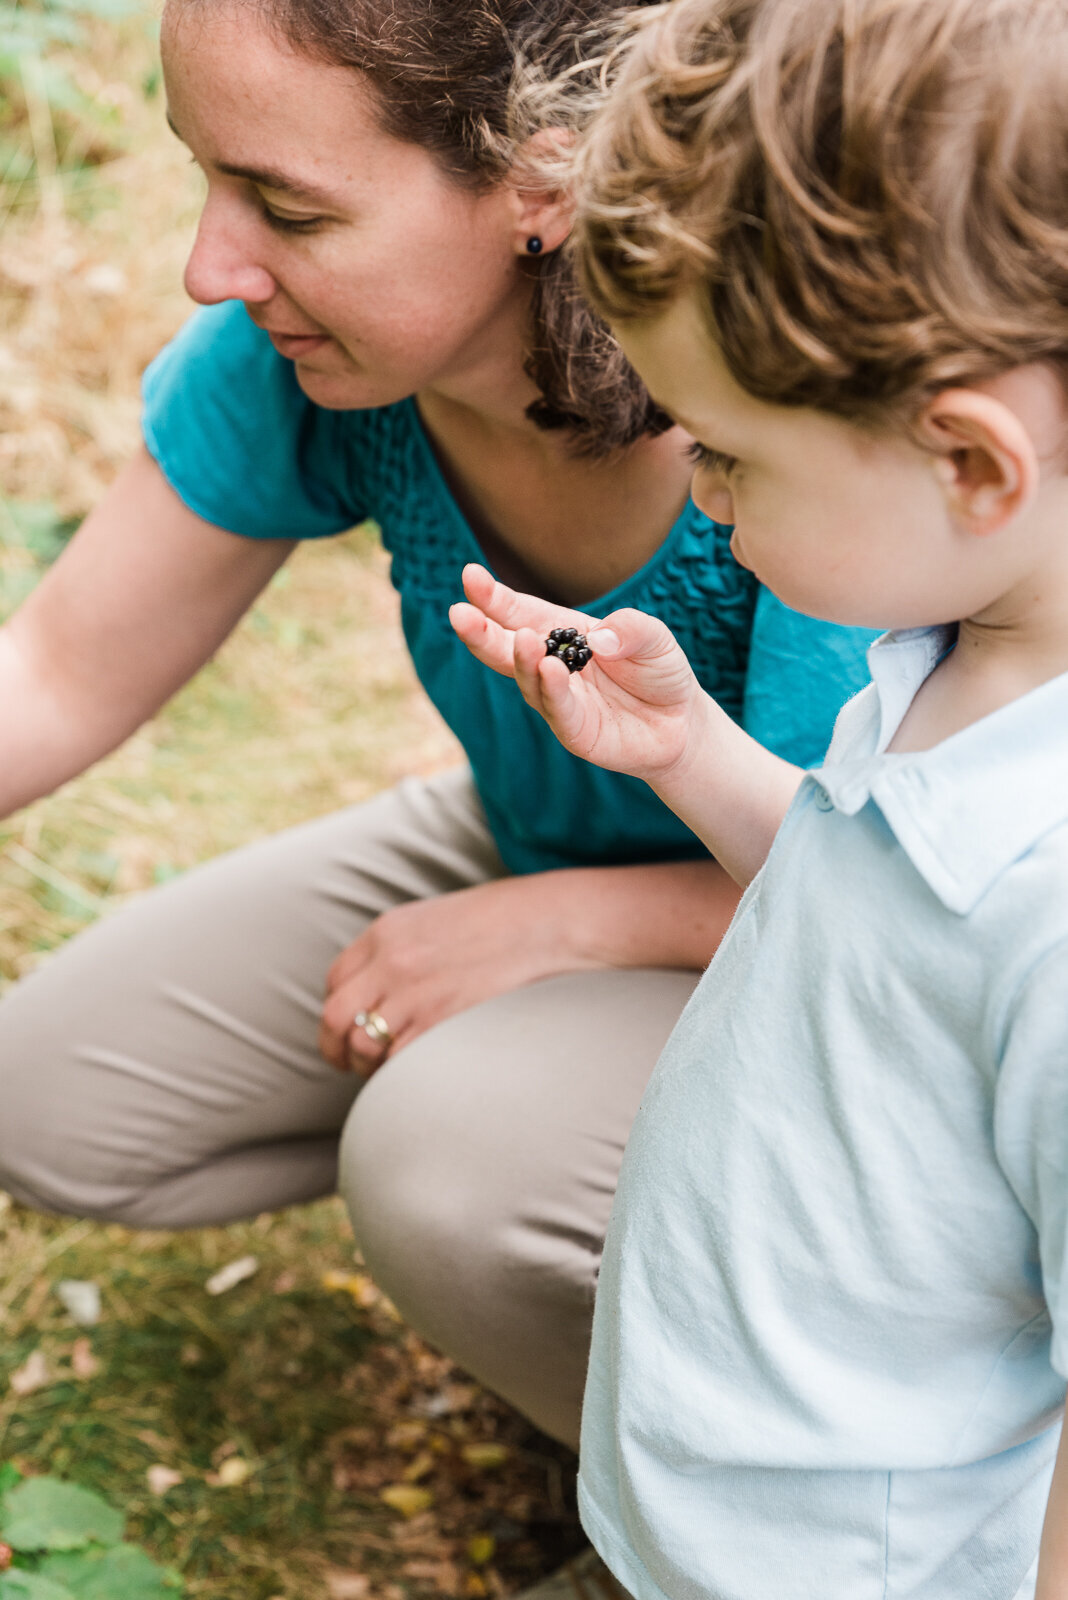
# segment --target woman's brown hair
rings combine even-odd
[[[456,181],[481,188],[502,181],[511,165],[509,90],[519,62],[533,59],[547,76],[563,70],[574,60],[578,39],[586,49],[601,27],[609,28],[617,7],[611,0],[256,0],[269,22],[295,47],[325,61],[359,71],[376,96],[382,125],[393,135],[431,151]],[[540,392],[527,414],[543,429],[569,429],[577,450],[601,457],[670,426],[624,358],[606,325],[579,294],[569,251],[529,257],[524,264],[533,288],[527,371]]]

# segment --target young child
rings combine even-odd
[[[672,0],[630,42],[580,154],[579,247],[588,285],[652,392],[697,440],[696,499],[713,518],[735,525],[734,554],[788,605],[840,623],[894,626],[871,650],[872,685],[843,710],[824,768],[804,775],[757,747],[703,694],[665,626],[635,611],[597,620],[516,594],[471,568],[452,622],[479,659],[514,678],[568,748],[594,762],[645,778],[747,888],[731,929],[660,1061],[629,1142],[602,1273],[584,1415],[580,1490],[584,1524],[611,1570],[641,1600],[1023,1600],[1068,1597],[1068,1462],[1053,1469],[1068,1361],[1068,12],[1065,0]],[[567,624],[587,632],[594,660],[576,674],[545,652],[545,634]]]

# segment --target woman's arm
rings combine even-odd
[[[560,973],[641,966],[701,970],[708,964],[733,914],[740,891],[716,862],[694,862],[566,869],[505,879],[388,910],[336,960],[330,972],[319,1040],[321,1052],[335,1067],[371,1072],[388,1053],[352,1024],[359,1011],[379,1011],[395,1035],[389,1049],[400,1048],[440,1021],[500,994]]]
[[[0,633],[0,816],[48,793],[119,745],[211,656],[292,549],[291,542],[242,539],[204,521],[185,506],[143,449],[122,473],[47,575]]]

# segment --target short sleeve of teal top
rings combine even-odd
[[[566,866],[691,858],[705,853],[697,840],[641,781],[593,768],[566,753],[509,682],[475,663],[448,626],[448,605],[461,596],[460,573],[465,562],[485,559],[438,469],[413,400],[366,411],[321,410],[302,394],[291,367],[235,302],[198,312],[150,366],[144,378],[144,435],[148,449],[181,499],[204,519],[244,537],[300,539],[334,535],[370,517],[379,525],[391,562],[408,646],[423,686],[467,753],[493,835],[509,870],[526,872]],[[868,679],[865,652],[874,634],[814,622],[786,609],[729,556],[729,532],[689,504],[652,560],[618,588],[585,604],[596,615],[630,605],[662,617],[677,635],[704,687],[756,737],[791,762],[814,766],[825,753],[837,710]]]

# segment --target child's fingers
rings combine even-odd
[[[469,563],[463,570],[463,587],[469,601],[494,622],[506,629],[530,628],[545,637],[553,627],[572,626],[584,629],[593,623],[587,615],[514,590],[496,580],[484,567]]]
[[[557,658],[543,655],[538,667],[541,696],[541,711],[552,730],[561,743],[580,754],[586,755],[584,731],[587,724],[587,716],[582,704],[582,694],[578,691],[566,666]]]
[[[663,657],[672,655],[680,649],[672,633],[662,621],[646,613],[628,608],[613,613],[602,622],[593,622],[587,634],[587,641],[595,657],[604,662],[629,660],[644,663],[654,662]]]
[[[513,670],[516,681],[525,700],[530,706],[541,714],[545,714],[540,667],[546,656],[544,640],[530,628],[521,628],[513,635]],[[566,676],[568,671],[561,661],[559,666]]]
[[[457,635],[476,659],[499,674],[509,677],[514,677],[513,648],[514,634],[487,618],[477,605],[459,602],[449,608],[450,623]]]
[[[515,677],[528,704],[545,718],[558,738],[569,748],[580,737],[586,718],[572,682],[572,676],[562,661],[546,654],[544,640],[530,629],[517,631],[515,638]]]

